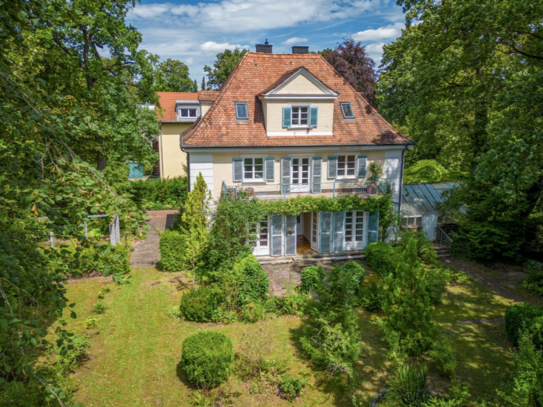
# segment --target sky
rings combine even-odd
[[[309,46],[310,52],[334,47],[349,36],[367,46],[366,50],[379,66],[383,45],[391,42],[401,35],[405,19],[401,8],[396,5],[396,0],[216,0],[212,1],[174,0],[163,2],[156,0],[142,0],[127,16],[128,22],[137,28],[143,35],[142,48],[161,57],[161,61],[170,58],[180,60],[188,65],[191,77],[200,83],[205,73],[202,68],[206,65],[212,66],[218,53],[227,49],[246,48],[254,52],[256,44],[264,43],[266,39],[272,44],[274,53],[290,52],[293,45]]]

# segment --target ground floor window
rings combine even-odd
[[[422,217],[402,217],[402,226],[405,228],[422,228]]]
[[[359,242],[363,242],[364,220],[364,212],[356,211],[345,211],[345,242],[352,242],[354,241]]]

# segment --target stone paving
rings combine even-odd
[[[159,232],[163,232],[167,228],[171,228],[175,219],[175,215],[179,212],[176,210],[165,210],[161,211],[148,211],[149,220],[147,222],[151,228],[147,232],[146,240],[136,240],[134,245],[135,249],[131,255],[130,262],[132,268],[157,267],[160,260],[159,243],[160,236]]]

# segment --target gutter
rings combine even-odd
[[[164,178],[164,167],[163,148],[162,128],[162,124],[161,122],[160,129],[160,140],[159,144],[160,148],[160,178]]]
[[[412,142],[408,142],[406,143],[382,143],[360,144],[298,144],[294,145],[290,144],[268,146],[270,145],[253,145],[249,146],[229,145],[225,146],[219,145],[191,146],[184,146],[185,149],[202,149],[211,148],[209,149],[218,148],[246,149],[264,148],[266,149],[273,148],[298,147],[304,148],[309,147],[320,147],[324,148],[333,147],[360,147],[383,146],[406,146],[406,150],[411,145],[416,145]]]
[[[185,147],[183,141],[183,132],[181,132],[180,135],[180,143],[181,151],[186,153],[187,157],[187,173],[188,187],[188,191],[191,192],[190,177],[190,153],[186,151],[185,152]]]

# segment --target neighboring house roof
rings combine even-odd
[[[157,109],[157,114],[160,121],[177,121],[176,101],[181,100],[191,100],[198,101],[198,93],[194,92],[157,92],[159,99],[161,110]]]
[[[419,217],[434,214],[438,215],[437,204],[443,202],[442,193],[447,190],[456,187],[459,183],[420,183],[418,184],[404,184],[403,189],[402,196],[401,211],[405,213],[408,216],[412,216]]]
[[[219,95],[219,91],[198,91],[198,100],[201,101],[215,101]]]
[[[412,143],[409,139],[398,132],[371,107],[364,97],[354,90],[344,78],[319,54],[285,54],[247,53],[222,87],[215,102],[205,117],[198,119],[191,127],[183,133],[183,142],[186,147],[256,146],[335,145],[358,145],[403,144]],[[303,67],[325,86],[339,95],[334,102],[333,136],[278,136],[268,137],[265,129],[263,108],[259,96],[275,88],[298,72]],[[246,122],[236,121],[234,102],[247,102],[250,120]],[[356,121],[344,121],[339,102],[351,102]]]

